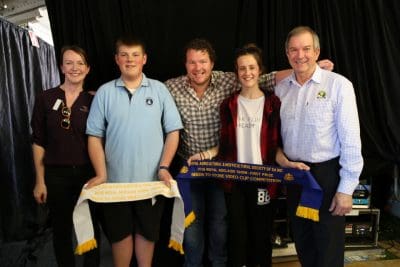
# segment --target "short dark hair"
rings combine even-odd
[[[123,36],[118,38],[115,43],[115,54],[118,54],[119,50],[120,47],[124,45],[129,46],[140,46],[145,54],[146,52],[146,47],[145,42],[141,39],[140,38],[127,35],[128,36]]]
[[[70,50],[73,51],[81,56],[84,62],[87,66],[90,66],[88,55],[84,49],[76,45],[66,45],[61,48],[60,57],[59,61],[61,66],[63,63],[63,57],[66,51]]]
[[[236,73],[238,69],[237,63],[237,59],[242,56],[247,55],[252,55],[255,59],[262,74],[264,72],[265,68],[263,64],[262,55],[262,51],[256,44],[252,43],[248,43],[241,48],[237,49],[235,55],[235,62],[234,62]]]
[[[200,38],[196,38],[194,39],[193,39],[186,44],[184,48],[184,62],[186,62],[186,55],[189,49],[190,50],[194,50],[207,52],[210,58],[211,62],[213,62],[213,64],[216,60],[216,54],[214,49],[212,45],[208,40]]]

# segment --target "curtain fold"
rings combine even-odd
[[[39,40],[40,48],[32,47],[28,31],[12,24],[4,20],[0,19],[0,65],[0,177],[0,222],[1,232],[0,239],[5,242],[26,239],[34,235],[37,221],[36,214],[37,207],[34,201],[32,192],[35,178],[32,158],[30,136],[31,132],[30,125],[30,120],[36,92],[49,88],[59,83],[59,75],[54,53],[54,48],[43,41]]]
[[[357,0],[266,0],[194,1],[175,1],[141,0],[131,1],[113,0],[88,1],[70,0],[46,0],[55,40],[56,51],[63,43],[79,42],[93,55],[95,72],[92,80],[94,89],[102,83],[115,78],[118,72],[113,61],[113,43],[116,37],[124,32],[130,32],[144,37],[149,47],[149,60],[145,70],[148,76],[161,80],[184,74],[182,48],[186,41],[195,37],[206,37],[214,44],[218,56],[216,64],[216,69],[233,70],[233,53],[235,49],[247,42],[256,42],[264,51],[264,61],[268,70],[275,70],[289,67],[284,50],[284,41],[289,30],[298,25],[309,25],[319,34],[321,41],[321,58],[330,58],[335,64],[335,71],[347,77],[353,82],[356,92],[362,132],[363,154],[366,160],[366,173],[378,172],[383,163],[391,165],[400,163],[400,81],[400,53],[397,47],[400,42],[400,2],[395,0],[373,0],[369,1]]]

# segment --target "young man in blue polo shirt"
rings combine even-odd
[[[121,77],[102,85],[97,92],[92,105],[87,123],[89,154],[97,176],[89,181],[89,187],[105,182],[122,182],[126,183],[147,182],[162,180],[168,185],[172,177],[168,169],[177,148],[179,140],[179,131],[182,127],[181,120],[173,98],[163,83],[146,77],[142,70],[147,60],[144,44],[140,40],[128,38],[121,38],[116,43],[116,51],[115,60],[121,71]],[[163,198],[158,196],[155,204],[151,199],[131,202],[110,203],[103,205],[103,228],[112,246],[114,266],[129,266],[134,251],[139,266],[151,266],[155,242],[158,238],[163,205]]]

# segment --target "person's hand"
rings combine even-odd
[[[170,189],[171,186],[171,180],[173,180],[173,178],[169,171],[166,169],[159,169],[158,174],[159,180],[163,181]]]
[[[320,68],[321,68],[325,70],[332,71],[334,67],[334,63],[328,59],[323,59],[325,60],[321,60],[317,62]]]
[[[201,161],[199,160],[203,160],[202,155],[201,157],[201,153],[197,153],[193,155],[188,158],[187,163],[190,167],[191,163],[191,161],[196,160]]]
[[[34,188],[33,193],[35,199],[38,204],[41,204],[46,203],[47,199],[47,188],[45,184],[43,183],[36,183]]]
[[[339,192],[337,192],[333,198],[329,210],[334,216],[343,216],[351,211],[352,207],[352,195],[347,194]]]
[[[101,184],[106,182],[108,178],[100,176],[96,176],[92,178],[87,182],[87,183],[85,187],[85,189],[89,189],[93,187]]]
[[[293,168],[301,170],[309,171],[310,169],[310,167],[302,162],[300,162],[288,161],[287,169],[288,168]]]

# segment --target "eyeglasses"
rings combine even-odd
[[[64,117],[61,121],[61,127],[68,130],[70,128],[71,124],[71,119],[70,121],[71,113],[71,109],[66,106],[63,101],[62,106],[61,112]]]

